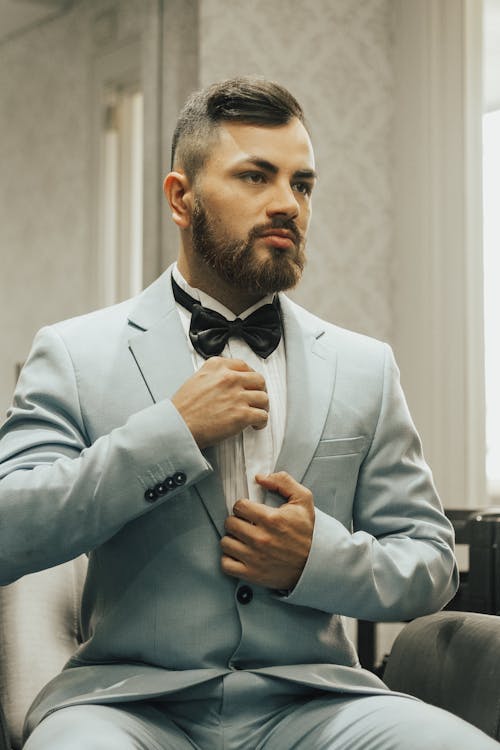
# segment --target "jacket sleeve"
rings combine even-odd
[[[354,500],[352,529],[348,530],[336,519],[317,509],[311,550],[301,577],[293,591],[283,599],[290,603],[361,619],[385,621],[400,621],[437,611],[451,599],[458,585],[458,573],[455,560],[453,530],[443,511],[433,483],[431,472],[423,457],[419,438],[409,413],[399,381],[399,372],[390,349],[386,347],[383,383],[378,420],[369,449],[360,468]]]
[[[190,485],[198,481],[212,470],[176,409],[169,400],[158,402],[131,416],[124,424],[90,444],[80,408],[77,381],[68,351],[57,331],[50,327],[40,330],[21,375],[7,419],[0,431],[0,584],[7,584],[27,573],[50,567],[89,551],[113,536],[126,523],[166,502]],[[144,493],[174,474],[179,485],[162,496],[148,501]]]

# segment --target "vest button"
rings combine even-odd
[[[241,585],[238,589],[236,594],[238,602],[243,605],[249,604],[253,598],[253,592],[250,586],[246,585]]]

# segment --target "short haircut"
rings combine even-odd
[[[299,119],[308,131],[302,107],[289,91],[277,83],[256,77],[236,77],[213,84],[202,90],[195,92],[189,97],[180,113],[173,136],[171,155],[171,169],[180,166],[192,182],[195,178],[198,172],[203,166],[211,148],[216,141],[220,124],[224,122],[240,122],[246,124],[265,126],[274,126],[285,125],[293,118]]]

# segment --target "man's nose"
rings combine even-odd
[[[299,212],[299,205],[296,194],[291,185],[287,184],[285,185],[277,185],[273,193],[272,198],[267,207],[267,213],[269,217],[278,215],[282,215],[289,219],[296,218]]]

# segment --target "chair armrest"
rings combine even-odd
[[[464,612],[442,612],[417,619],[405,626],[394,643],[384,675],[384,680],[391,689],[413,695],[431,704],[446,709],[478,727],[495,739],[500,739],[500,631],[500,618],[492,615]]]

